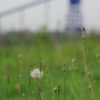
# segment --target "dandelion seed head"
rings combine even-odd
[[[34,69],[33,72],[32,70],[30,76],[34,78],[38,79],[42,78],[40,77],[43,76],[43,71],[39,72],[41,71],[37,68],[38,69]]]

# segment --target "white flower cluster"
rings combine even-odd
[[[40,77],[43,76],[43,71],[40,72],[39,68],[36,68],[38,69],[33,69],[35,70],[31,71],[31,75],[30,73],[31,77],[38,79],[42,78]]]

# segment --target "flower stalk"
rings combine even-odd
[[[86,53],[85,42],[85,38],[86,32],[85,34],[86,30],[82,25],[81,29],[82,28],[84,32],[82,35],[83,43],[83,50],[84,62],[84,71],[86,75],[85,75],[87,82],[87,87],[89,85],[88,89],[90,86],[91,94],[91,99],[93,100],[94,96],[93,98],[93,90],[92,85],[90,81],[90,74],[91,76],[90,72],[88,72],[86,61]]]
[[[58,100],[59,100],[60,89],[60,85],[58,85]]]
[[[65,100],[65,95],[66,83],[66,75],[65,71],[66,73],[65,63],[63,63],[63,67],[64,75],[64,100]]]
[[[36,100],[38,100],[38,91],[36,94]]]
[[[8,89],[9,94],[10,98],[10,100],[12,100],[10,91],[9,84],[10,80],[9,79],[9,73],[7,73],[7,77]]]
[[[22,89],[22,70],[21,69],[20,74],[19,78],[20,76],[20,81],[21,93],[22,100],[23,100],[23,97],[22,92],[23,94]]]
[[[30,91],[31,79],[29,77],[29,98],[30,96]],[[28,99],[30,100],[30,98]]]

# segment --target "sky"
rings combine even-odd
[[[18,30],[22,28],[25,29],[31,30],[32,31],[36,31],[41,26],[45,24],[45,7],[46,7],[44,3],[43,4],[37,5],[37,6],[26,9],[22,12],[24,15],[23,19],[24,19],[23,25],[20,24],[20,18],[21,14],[20,12],[16,12],[10,15],[4,17],[0,19],[1,30],[4,31],[14,30]],[[98,31],[100,32],[100,0],[81,0],[81,10],[83,21],[82,25],[85,26],[86,30],[89,31],[93,30]],[[59,30],[63,30],[65,28],[66,18],[67,13],[68,15],[69,5],[69,0],[53,0],[49,2],[49,8],[50,6],[49,15],[48,26],[49,30],[55,31],[55,30],[59,28]],[[0,0],[0,13],[2,12],[13,8],[24,4],[28,4],[30,2],[35,1],[37,0]]]

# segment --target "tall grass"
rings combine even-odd
[[[58,96],[60,100],[64,99],[65,97],[65,100],[91,100],[91,89],[87,87],[87,85],[85,81],[84,83],[85,78],[84,77],[84,67],[83,52],[82,41],[81,37],[76,38],[78,39],[73,38],[69,38],[65,36],[63,40],[62,35],[58,40],[54,40],[54,38],[49,38],[50,34],[43,37],[40,33],[36,36],[31,35],[28,38],[26,34],[25,37],[21,37],[19,40],[19,34],[17,38],[17,33],[15,39],[11,41],[8,36],[7,38],[8,38],[7,42],[1,40],[2,42],[0,46],[1,47],[0,52],[0,60],[1,58],[0,65],[0,73],[1,71],[0,80],[0,96],[2,100],[9,100],[9,96],[7,88],[6,79],[6,73],[10,72],[10,92],[12,95],[12,99],[16,100],[21,99],[22,93],[26,93],[25,94],[24,100],[28,100],[29,98],[29,91],[30,91],[30,100],[31,100],[37,97],[38,99],[40,99],[38,95],[38,98],[37,96],[38,86],[37,81],[33,79],[31,79],[31,85],[30,90],[29,89],[28,80],[30,76],[30,71],[34,69],[34,68],[38,68],[40,67],[39,63],[41,60],[42,64],[42,70],[44,71],[44,75],[41,80],[41,84],[42,92],[41,100],[55,100],[55,94],[53,90],[54,87],[60,85],[60,92]],[[88,67],[89,72],[91,72],[90,81],[94,88],[92,90],[95,96],[95,100],[97,100],[100,98],[99,93],[100,82],[99,71],[100,70],[99,65],[97,62],[99,58],[97,59],[95,54],[100,53],[100,49],[99,45],[100,41],[98,37],[96,39],[96,35],[91,37],[87,37],[86,42],[85,40],[86,46],[85,45],[86,51],[85,50],[86,55],[86,63]],[[20,96],[19,91],[20,93],[21,86],[20,88],[19,75],[20,70],[23,70],[23,88],[22,86],[23,91]],[[64,61],[66,64],[66,70],[65,79],[63,75],[62,65]],[[71,60],[74,56],[76,60],[76,62],[74,66],[73,67]],[[47,64],[48,66],[48,74],[45,73],[45,68]],[[71,75],[69,71],[69,69],[71,65],[72,71]],[[77,65],[78,67],[78,71],[74,70]],[[96,81],[93,85],[93,80],[97,80]],[[19,57],[19,54],[23,55],[21,56],[23,57]],[[45,85],[45,80],[47,80],[47,82]],[[43,39],[47,37],[49,39]],[[65,85],[64,87],[64,83],[65,81]],[[17,87],[15,86],[18,85]],[[65,90],[65,95],[64,93]]]

